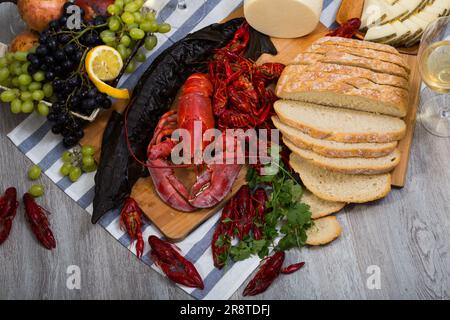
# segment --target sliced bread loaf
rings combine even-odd
[[[330,171],[348,174],[360,174],[373,175],[391,172],[400,162],[401,154],[398,149],[394,150],[391,154],[380,158],[333,158],[325,157],[314,152],[304,149],[298,147],[286,138],[282,138],[287,147],[302,158],[317,166],[321,167]]]
[[[380,60],[386,62],[392,63],[404,68],[409,74],[410,68],[407,63],[405,59],[397,54],[388,53],[365,48],[354,48],[345,46],[337,45],[317,44],[313,44],[306,52],[324,53],[332,51],[349,53],[354,55],[366,58]]]
[[[287,125],[280,121],[279,117],[273,116],[272,120],[276,128],[278,128],[282,134],[300,148],[310,150],[325,157],[344,158],[358,157],[367,158],[376,158],[385,156],[393,152],[396,148],[398,144],[397,142],[382,143],[346,143],[319,139],[312,137],[298,129]]]
[[[378,73],[364,68],[342,65],[337,64],[317,63],[318,64],[306,65],[292,65],[285,67],[293,70],[289,73],[293,76],[300,75],[305,72],[324,72],[339,75],[343,75],[349,77],[353,77],[366,79],[376,84],[390,86],[403,89],[409,91],[409,82],[404,78],[392,75],[382,73]]]
[[[324,200],[319,198],[312,193],[308,190],[304,190],[304,192],[301,201],[306,204],[310,206],[310,210],[312,214],[312,219],[318,219],[330,215],[339,211],[343,209],[346,204],[342,202],[333,202]]]
[[[406,126],[403,120],[389,116],[379,115],[364,112],[345,109],[340,109],[295,101],[279,100],[274,105],[275,111],[282,122],[299,130],[315,138],[340,142],[359,143],[383,143],[397,141],[402,139],[406,132]]]
[[[384,198],[391,190],[391,174],[371,175],[351,175],[333,172],[327,170],[314,165],[292,152],[290,159],[290,165],[300,176],[303,183],[307,189],[320,198],[329,201],[333,201],[351,203],[364,203]]]
[[[407,106],[409,99],[409,95],[407,90],[395,87],[377,84],[365,78],[361,78],[352,74],[338,74],[326,72],[307,72],[300,70],[294,66],[289,66],[283,72],[277,84],[276,93],[280,98],[315,103],[323,105],[339,107],[390,115],[398,117],[404,117],[407,113]]]
[[[366,58],[343,52],[336,52],[333,51],[325,53],[320,53],[308,52],[299,54],[294,60],[292,64],[314,64],[319,62],[326,63],[331,63],[365,68],[376,72],[390,74],[409,79],[409,74],[407,70],[393,63],[387,62],[381,60]]]
[[[313,246],[317,246],[324,245],[330,243],[340,236],[342,232],[342,229],[339,223],[335,217],[325,217],[314,221],[314,225],[306,231],[307,239],[306,244]]]
[[[400,56],[400,53],[393,47],[388,45],[377,43],[366,41],[362,41],[354,39],[350,39],[338,37],[323,37],[315,41],[313,45],[325,44],[326,45],[337,45],[344,46],[352,48],[360,48],[369,49],[377,51],[385,52],[398,55]]]

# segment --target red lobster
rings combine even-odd
[[[214,128],[214,118],[211,103],[211,98],[213,87],[207,75],[203,74],[194,74],[187,79],[181,94],[178,111],[171,111],[165,114],[160,120],[148,148],[148,168],[157,192],[161,199],[175,209],[186,212],[191,212],[201,208],[211,208],[221,201],[230,192],[231,188],[241,169],[241,165],[209,164],[197,177],[196,182],[189,191],[175,175],[174,169],[175,165],[171,164],[168,159],[177,143],[169,138],[176,129],[185,129],[191,134],[191,141],[182,141],[190,144],[191,156],[200,151],[201,153],[206,146],[204,142],[199,148],[194,148],[205,131]],[[195,132],[194,125],[196,121],[202,122],[202,132]]]
[[[142,216],[143,214],[141,209],[137,203],[132,197],[127,198],[123,207],[121,211],[120,218],[120,223],[122,228],[126,230],[132,243],[136,239],[136,254],[138,258],[142,257],[144,249],[144,242],[142,236]]]
[[[12,223],[16,215],[17,210],[18,206],[17,196],[17,192],[15,188],[8,188],[5,192],[4,196],[0,197],[0,245],[6,241],[9,236],[12,227]]]
[[[56,241],[51,230],[47,215],[49,212],[37,204],[32,196],[27,192],[23,197],[25,208],[26,217],[30,225],[32,230],[36,237],[46,249],[51,250],[56,248]]]
[[[204,289],[204,285],[203,281],[197,270],[193,264],[181,255],[174,245],[162,240],[155,236],[150,236],[148,240],[151,247],[151,258],[157,266],[159,266],[169,279],[176,283],[184,285],[188,287]]]
[[[269,127],[268,119],[273,112],[273,104],[277,99],[274,93],[271,89],[265,89],[269,84],[277,80],[280,76],[285,66],[278,63],[267,63],[260,66],[249,60],[243,57],[249,42],[249,26],[246,22],[235,34],[234,39],[224,48],[217,50],[214,58],[209,65],[209,73],[214,85],[213,106],[214,114],[218,120],[218,126],[221,130],[229,128],[244,128]]]
[[[260,267],[258,271],[252,280],[248,284],[244,290],[243,295],[246,296],[253,296],[261,293],[267,290],[267,289],[279,275],[280,273],[285,274],[291,274],[295,272],[303,267],[305,263],[303,262],[291,265],[287,267],[282,268],[283,263],[285,259],[285,255],[284,251],[277,251],[276,253],[269,257],[265,259],[264,263]]]

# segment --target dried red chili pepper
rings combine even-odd
[[[270,257],[268,257],[265,261],[260,267],[254,278],[249,282],[243,293],[244,296],[253,296],[261,293],[267,290],[267,289],[278,276],[280,274],[281,268],[285,258],[285,254],[284,251],[278,251]]]
[[[136,239],[136,254],[138,258],[142,257],[144,249],[144,241],[142,235],[142,219],[143,213],[137,202],[132,198],[128,197],[125,202],[120,215],[120,223],[122,228],[127,231],[132,243]]]
[[[281,269],[281,273],[284,274],[291,274],[301,269],[305,264],[305,262],[301,262],[299,263],[293,264],[287,267]]]
[[[155,236],[150,236],[148,240],[151,247],[151,258],[158,267],[165,273],[167,277],[176,283],[184,285],[188,287],[204,289],[204,284],[202,278],[193,264],[181,255],[174,245],[162,240]]]
[[[32,196],[27,192],[23,197],[25,208],[26,217],[30,225],[33,232],[37,238],[46,249],[51,250],[56,248],[56,241],[52,232],[47,216],[49,212],[37,204]]]
[[[16,215],[17,210],[18,206],[17,196],[17,192],[15,188],[8,188],[5,193],[0,199],[0,245],[6,241],[9,236],[12,227],[12,223]]]
[[[347,21],[347,22],[343,24],[335,30],[326,35],[328,36],[335,37],[351,38],[357,33],[361,26],[361,20],[358,18],[354,18]]]

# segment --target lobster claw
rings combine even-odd
[[[209,208],[213,207],[219,203],[229,194],[234,183],[241,169],[241,165],[212,164],[208,166],[206,170],[199,176],[196,182],[191,189],[191,194],[189,198],[189,203],[196,208]]]
[[[187,212],[191,212],[198,209],[185,200],[189,198],[189,193],[185,186],[179,181],[175,175],[174,171],[165,160],[159,159],[155,160],[150,160],[148,163],[155,167],[149,167],[149,171],[155,186],[156,191],[162,200],[173,208],[180,211]]]

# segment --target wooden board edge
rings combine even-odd
[[[416,56],[408,56],[407,58],[412,70],[410,77],[410,99],[409,103],[410,111],[405,119],[407,129],[405,137],[400,142],[398,147],[402,152],[402,157],[399,164],[392,174],[392,186],[399,188],[403,188],[405,185],[407,177],[411,150],[417,121],[417,113],[419,106],[420,98],[421,78],[418,66],[418,62]]]
[[[173,234],[173,235],[168,231],[164,231],[164,228],[160,229],[157,227],[161,232],[169,241],[174,242],[180,242],[184,240],[192,233],[200,227],[208,220],[213,216],[219,212],[221,210],[222,210],[226,203],[226,201],[223,201],[222,203],[217,206],[206,215],[202,216],[202,218],[198,220],[198,222],[190,229],[186,229],[185,232],[178,234]]]

